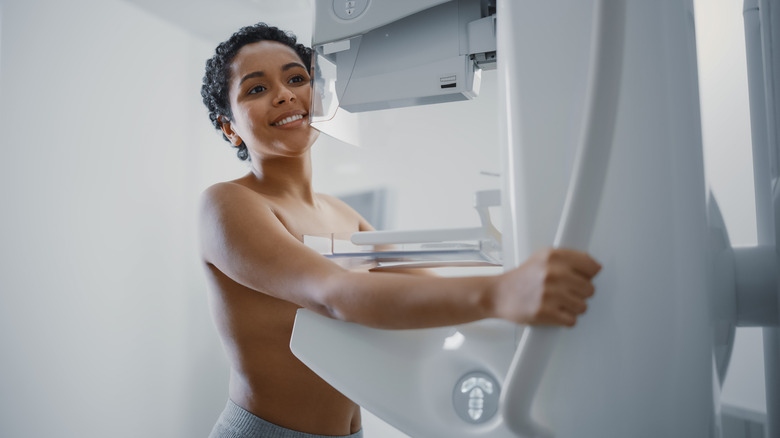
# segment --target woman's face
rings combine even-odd
[[[238,145],[243,140],[251,155],[263,157],[276,156],[290,157],[299,155],[307,150],[317,137],[318,132],[309,125],[308,118],[311,90],[309,73],[296,52],[290,47],[276,41],[262,41],[249,44],[241,48],[232,61],[229,88],[229,96],[233,117],[228,123],[222,123],[223,130],[233,144]]]

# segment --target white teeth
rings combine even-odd
[[[272,124],[272,126],[281,126],[303,118],[303,116],[301,115],[294,115],[281,120],[281,121]]]

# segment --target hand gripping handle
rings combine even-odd
[[[562,216],[557,231],[554,246],[583,250],[587,249],[598,211],[613,141],[620,88],[625,20],[625,0],[596,0],[594,7],[594,21],[591,49],[591,62],[584,123]],[[504,420],[508,428],[521,438],[552,437],[552,433],[531,420],[531,410],[534,397],[562,329],[550,327],[528,327],[525,332],[512,361],[505,382],[500,404]]]

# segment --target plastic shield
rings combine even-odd
[[[360,146],[359,115],[350,113],[340,107],[339,103],[345,92],[353,71],[361,39],[360,35],[358,37],[314,47],[312,63],[314,73],[312,81],[312,99],[310,107],[310,125],[324,134],[343,142],[356,146]]]

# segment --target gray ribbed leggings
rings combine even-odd
[[[316,435],[290,430],[266,421],[241,408],[230,400],[228,400],[227,405],[217,421],[208,438],[334,438],[321,435]],[[354,434],[346,436],[344,438],[363,438],[362,430]]]

